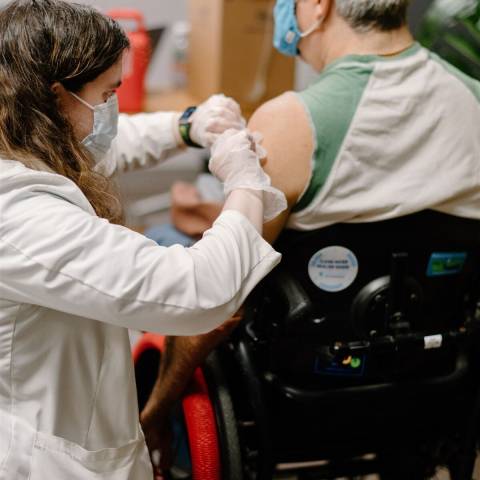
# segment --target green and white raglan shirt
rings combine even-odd
[[[431,209],[463,217],[480,219],[480,83],[470,78],[418,44],[414,44],[411,48],[393,57],[351,55],[342,58],[328,66],[313,85],[298,95],[310,117],[315,144],[310,182],[292,212],[287,227],[299,230],[311,230],[339,222],[362,222],[382,220],[405,215],[425,209]]]

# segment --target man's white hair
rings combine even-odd
[[[406,13],[410,0],[335,0],[338,13],[354,28],[362,30],[366,30],[374,28],[378,28],[382,30],[388,30],[400,27],[406,22]]]

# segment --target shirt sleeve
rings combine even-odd
[[[178,146],[172,127],[176,117],[176,112],[159,112],[155,113],[145,113],[133,115],[119,114],[118,133],[105,157],[97,165],[95,169],[106,176],[111,176],[116,173],[155,165],[167,159],[178,151]]]
[[[185,248],[178,245],[166,248],[125,227],[114,225],[85,211],[54,190],[46,192],[40,187],[19,188],[12,190],[15,194],[13,199],[2,206],[2,223],[0,229],[0,256],[2,263],[0,274],[0,297],[21,303],[36,305],[121,326],[176,335],[192,335],[206,332],[218,326],[239,308],[250,291],[280,261],[280,255],[267,244],[244,216],[236,211],[224,211],[214,224],[192,248]]]

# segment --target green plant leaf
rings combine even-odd
[[[449,45],[455,50],[471,61],[479,65],[480,67],[480,54],[476,52],[474,48],[463,38],[457,37],[451,34],[447,34],[444,38],[445,43]]]
[[[452,64],[466,73],[480,78],[480,0],[475,0],[475,4],[470,0],[435,0],[427,11],[420,28],[418,39],[422,44],[443,56]]]
[[[478,43],[477,47],[480,48],[480,31],[478,27],[480,26],[477,21],[476,25],[472,20],[473,19],[462,19],[459,23],[466,29],[477,43]]]

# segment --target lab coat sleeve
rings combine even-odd
[[[54,192],[39,192],[28,189],[4,206],[0,231],[0,257],[2,261],[0,276],[0,297],[21,303],[36,305],[121,326],[176,335],[192,335],[206,332],[218,326],[239,308],[250,291],[280,261],[280,255],[267,244],[243,215],[235,211],[223,212],[209,231],[191,249],[180,246],[162,247],[140,234],[92,215]]]
[[[173,131],[173,127],[176,117],[176,112],[159,112],[155,113],[145,113],[133,115],[119,114],[118,133],[105,157],[97,164],[96,170],[106,176],[111,176],[116,173],[152,166],[167,159],[178,151],[178,145]]]

